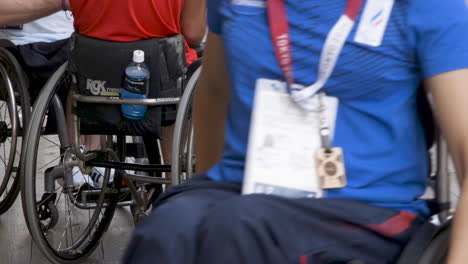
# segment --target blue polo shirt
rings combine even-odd
[[[336,67],[324,90],[329,95],[338,97],[340,101],[333,144],[342,147],[344,151],[348,181],[347,187],[326,192],[326,197],[355,199],[376,205],[425,214],[429,213],[424,202],[418,199],[425,191],[429,172],[429,164],[424,132],[416,108],[416,94],[422,80],[443,73],[468,67],[468,10],[463,0],[442,1],[438,0],[396,0],[381,45],[374,47],[354,41],[357,25],[347,40]],[[225,150],[222,160],[207,172],[211,179],[241,183],[243,179],[250,120],[252,111],[255,85],[257,78],[285,80],[273,51],[265,0],[208,0],[208,18],[210,30],[222,36],[230,78],[231,96],[227,117]],[[346,0],[312,0],[306,1],[286,0],[286,5],[292,45],[294,77],[297,83],[309,85],[316,81],[320,53],[327,34],[344,11]],[[357,24],[361,21],[363,6],[357,20]]]

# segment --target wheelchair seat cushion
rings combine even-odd
[[[90,96],[96,96],[119,97],[125,69],[132,59],[133,51],[138,49],[145,51],[145,62],[151,71],[149,98],[161,98],[180,97],[182,93],[182,86],[186,68],[183,37],[179,35],[166,38],[157,38],[132,42],[117,42],[94,39],[74,33],[71,37],[69,71],[73,76],[73,87],[78,94]],[[160,106],[148,106],[145,118],[138,120],[131,120],[124,118],[121,114],[121,105],[79,103],[77,112],[80,117],[80,133],[85,134],[112,134],[119,135],[160,136],[160,129],[162,121],[162,112],[164,108]]]

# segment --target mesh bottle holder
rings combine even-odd
[[[179,35],[165,38],[156,38],[126,43],[100,40],[87,37],[74,33],[70,41],[70,56],[68,70],[72,76],[72,89],[80,95],[93,96],[119,97],[123,81],[125,69],[132,59],[133,51],[139,49],[145,51],[145,61],[151,72],[149,98],[164,98],[181,97],[183,90],[183,79],[187,70],[183,37]],[[171,122],[175,116],[175,107],[167,106],[148,106],[145,117],[140,120],[128,120],[121,115],[121,105],[83,103],[79,102],[77,112],[80,119],[80,134],[104,134],[150,136],[160,137],[161,124]]]

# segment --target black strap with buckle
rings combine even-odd
[[[0,26],[0,29],[9,30],[21,30],[23,29],[23,25],[11,25],[9,26]]]

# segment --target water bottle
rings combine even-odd
[[[121,98],[128,99],[145,99],[148,97],[149,89],[149,82],[150,74],[149,70],[147,66],[144,62],[144,52],[140,50],[135,50],[133,54],[133,59],[131,63],[126,67],[123,88],[121,92]],[[124,104],[120,106],[123,116],[129,119],[135,120],[139,120],[144,118],[147,110],[147,106],[143,105],[134,105]]]

